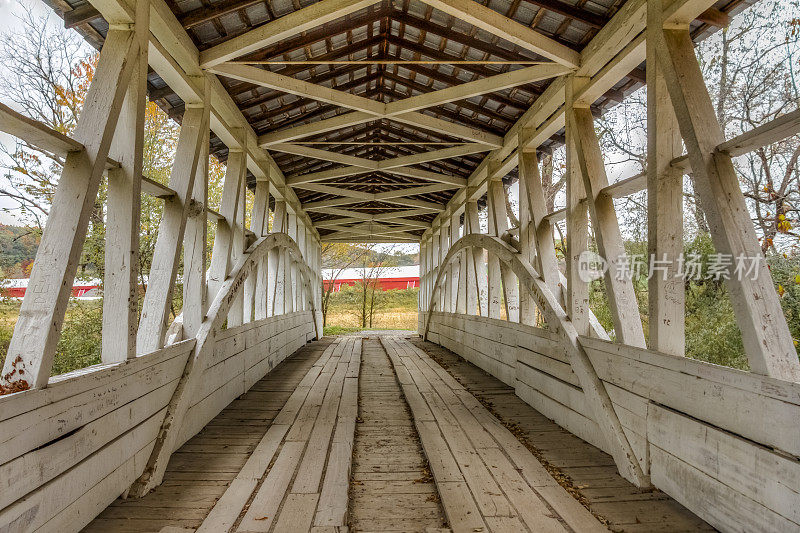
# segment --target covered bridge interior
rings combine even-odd
[[[0,531],[389,531],[800,531],[800,362],[764,261],[755,263],[753,275],[727,282],[751,371],[729,369],[684,357],[684,288],[681,280],[683,176],[690,175],[700,196],[716,250],[734,257],[763,257],[731,158],[800,132],[798,111],[733,139],[724,138],[693,47],[756,0],[155,0],[46,0],[47,4],[101,52],[75,134],[66,137],[0,103],[0,130],[66,159],[5,363],[0,400]],[[321,242],[403,242],[420,244],[421,281],[418,336],[322,337],[321,310]],[[108,180],[101,364],[54,377],[51,370],[91,212],[103,178]],[[649,279],[646,333],[631,281],[608,269],[602,277],[614,324],[613,333],[604,330],[590,309],[586,270],[590,223],[599,253],[613,266],[626,255],[613,199],[647,189],[648,247],[667,275]],[[610,184],[593,120],[642,85],[647,85],[648,172]],[[169,184],[143,177],[144,108],[149,98],[182,124]],[[146,291],[140,299],[137,275],[141,194],[162,198],[164,209]],[[548,211],[540,173],[539,155],[566,144],[566,209]],[[208,202],[208,154],[227,162],[220,206]],[[510,225],[505,185],[519,181],[519,225]],[[169,314],[180,271],[183,309],[174,321]],[[565,241],[565,265],[558,262],[554,238]],[[216,224],[213,250],[205,250],[208,224]],[[554,223],[566,221],[565,235],[555,235]]]

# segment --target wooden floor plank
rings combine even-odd
[[[340,338],[331,343],[309,370],[275,419],[289,424],[273,425],[265,435],[231,485],[201,526],[201,532],[229,531],[235,525],[237,531],[251,532],[284,531],[290,530],[307,531],[313,522],[320,496],[322,480],[329,480],[324,507],[330,511],[326,525],[345,526],[340,500],[330,494],[333,489],[345,485],[350,468],[342,466],[326,469],[330,446],[336,428],[343,423],[351,428],[351,442],[356,413],[353,407],[358,374],[348,380],[355,382],[347,385],[348,395],[344,390],[348,373],[352,374],[351,361],[359,360],[355,350],[361,346],[355,339]],[[349,465],[351,444],[345,439],[341,444],[347,452],[346,457],[338,447],[335,455],[338,462],[346,460]],[[341,516],[338,522],[330,516]]]
[[[568,521],[553,509],[547,500],[537,489],[545,484],[550,490],[548,497],[555,498],[552,490],[561,491],[566,498],[571,498],[567,492],[552,481],[545,483],[542,474],[544,469],[530,452],[522,447],[510,432],[495,420],[486,408],[466,391],[462,385],[422,351],[407,341],[399,338],[382,340],[388,352],[393,354],[393,365],[407,369],[411,380],[403,386],[410,395],[421,386],[429,392],[421,394],[436,421],[419,421],[423,446],[432,464],[438,465],[446,449],[436,436],[438,429],[449,452],[454,456],[459,472],[450,472],[451,481],[437,483],[448,518],[454,530],[462,527],[461,522],[474,527],[485,527],[469,522],[475,518],[467,515],[477,510],[483,523],[490,529],[508,530],[523,524],[523,528],[532,531],[561,532],[571,529],[570,523],[582,526],[581,531],[605,531],[603,525],[581,506],[568,506],[561,500],[561,512],[576,514]],[[456,506],[452,511],[448,505]]]
[[[646,531],[712,531],[713,529],[660,491],[641,491],[619,476],[612,460],[608,455],[561,428],[517,397],[512,388],[452,352],[432,343],[415,338],[412,342],[418,351],[428,355],[431,361],[464,387],[463,391],[456,393],[475,416],[500,443],[524,479],[570,527],[577,531],[591,530],[597,521],[572,494],[576,494],[615,531],[641,532]],[[570,492],[566,492],[555,479],[568,485]],[[513,434],[498,430],[507,426],[513,429]],[[537,457],[530,454],[527,445],[537,451]],[[546,461],[546,468],[536,457]],[[491,406],[491,414],[484,406]]]
[[[157,532],[166,527],[194,530],[199,527],[210,510],[215,507],[244,465],[252,464],[263,453],[257,447],[269,429],[274,417],[296,390],[315,362],[333,340],[329,338],[306,345],[273,369],[247,393],[230,404],[207,426],[175,452],[169,464],[163,484],[142,499],[118,499],[87,526],[86,531]]]
[[[428,472],[428,467],[408,408],[389,360],[379,341],[374,339],[363,339],[360,383],[358,397],[360,422],[356,425],[352,479],[350,486],[350,526],[352,531],[410,531],[422,532],[443,527],[446,519],[439,503],[438,494]]]
[[[432,344],[395,337],[374,338],[351,336],[313,342],[280,365],[229,406],[173,455],[163,484],[144,499],[115,501],[85,531],[154,532],[256,532],[311,531],[315,533],[343,533],[348,531],[595,532],[608,530],[592,513],[602,516],[616,532],[710,531],[707,525],[660,491],[639,491],[618,475],[611,457],[563,430],[519,399],[511,388],[451,353]]]
[[[277,514],[279,507],[283,501],[294,474],[296,468],[299,463],[306,445],[306,441],[288,441],[283,444],[276,460],[254,498],[237,528],[238,532],[268,532]],[[241,504],[244,508],[245,501]]]

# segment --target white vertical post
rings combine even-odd
[[[209,301],[213,300],[231,270],[231,253],[233,242],[233,237],[240,190],[243,185],[246,168],[246,154],[239,150],[231,149],[228,155],[221,202],[219,212],[223,219],[217,222],[208,279],[208,285]]]
[[[207,217],[205,209],[207,201],[209,153],[209,131],[207,128],[203,135],[203,147],[200,154],[193,186],[192,197],[193,202],[189,212],[184,240],[183,297],[183,330],[185,338],[192,338],[196,336],[206,315],[207,307],[206,272],[207,238]]]
[[[285,313],[285,254],[280,250],[274,248],[268,254],[269,277],[268,282],[272,289],[271,293],[272,297],[271,316],[279,315]],[[273,220],[272,233],[285,233],[286,229],[286,205],[285,201],[280,201],[276,199]]]
[[[444,218],[440,229],[439,268],[442,273],[442,285],[439,292],[439,303],[438,307],[441,312],[450,312],[450,281],[451,275],[449,265],[444,264],[450,245],[450,216]]]
[[[121,108],[111,152],[121,166],[108,172],[108,186],[105,261],[103,295],[102,358],[103,363],[117,362],[136,357],[136,336],[138,321],[139,232],[141,209],[141,180],[143,161],[144,127],[146,96],[149,9],[137,9],[136,16],[135,36],[138,47],[138,58]]]
[[[449,267],[448,279],[449,293],[448,304],[449,312],[456,313],[458,294],[458,289],[460,269],[460,253],[456,260],[452,261]],[[451,249],[453,245],[459,238],[459,231],[460,231],[458,214],[454,213],[451,217],[449,247]]]
[[[317,330],[319,339],[324,333],[322,313],[322,257],[321,242],[316,239],[315,248],[315,256],[314,267],[317,277],[316,282],[316,286],[314,290],[316,298],[315,303]]]
[[[677,356],[685,356],[685,294],[684,281],[679,275],[679,259],[683,251],[683,171],[670,165],[673,159],[682,155],[683,150],[679,127],[659,61],[656,39],[647,39],[647,104],[648,160],[647,164],[648,218],[648,256],[660,261],[664,270],[653,272],[648,281],[649,331],[649,345],[651,349]],[[656,19],[652,21],[655,31],[659,29],[659,14],[648,8],[648,15]]]
[[[295,311],[303,311],[305,300],[301,286],[302,282],[300,272],[300,265],[296,264],[293,270],[293,287],[295,299]],[[306,232],[305,227],[300,217],[296,217],[296,241],[303,257],[301,261],[305,262],[307,258],[307,252],[305,248],[305,240]]]
[[[488,316],[488,274],[487,267],[484,257],[484,251],[481,249],[473,249],[468,253],[471,253],[470,268],[474,276],[473,286],[469,291],[469,298],[475,298],[477,301],[473,303],[469,303],[467,307],[470,314],[477,314],[484,317]],[[470,198],[466,203],[465,208],[465,221],[467,224],[467,229],[470,234],[481,233],[479,221],[479,211],[477,201]]]
[[[433,229],[432,227],[428,234],[428,237],[425,242],[425,280],[423,287],[425,290],[425,296],[422,301],[422,307],[426,314],[431,310],[430,298],[431,290],[431,277],[433,273]]]
[[[266,259],[259,262],[245,282],[244,290],[245,298],[245,322],[266,318]],[[266,233],[269,189],[270,185],[269,181],[258,181],[256,185],[253,210],[251,217],[251,229],[258,240]]]
[[[442,311],[439,301],[435,301],[433,298],[434,292],[436,288],[435,285],[440,266],[440,252],[439,252],[441,241],[440,221],[434,221],[433,231],[431,237],[431,256],[432,260],[431,262],[432,268],[430,274],[430,282],[429,295],[428,312],[431,313],[435,309],[440,312]]]
[[[169,185],[177,194],[172,198],[165,200],[164,210],[160,224],[151,266],[148,286],[145,294],[137,338],[137,353],[144,354],[160,349],[163,345],[180,258],[187,217],[191,204],[191,197],[199,159],[201,158],[203,142],[209,126],[209,105],[190,104],[185,111]]]
[[[531,202],[528,196],[529,182],[535,179],[532,173],[538,174],[538,165],[535,152],[527,152],[520,147],[518,157],[519,179],[519,216],[520,226],[519,230],[520,252],[523,258],[530,262],[532,266],[538,267],[537,262],[535,231],[536,226],[533,218]],[[520,322],[527,325],[536,325],[536,307],[534,298],[520,286]],[[540,275],[544,277],[544,272],[537,268]]]
[[[425,238],[424,234],[420,241],[419,258],[419,286],[417,308],[417,331],[422,333],[425,320],[425,312],[424,308],[425,294],[425,262],[426,260],[424,256],[425,252]]]
[[[581,254],[588,250],[588,216],[583,182],[578,159],[575,132],[567,122],[566,131],[567,174],[566,193],[567,198],[566,215],[566,250],[567,306],[565,310],[579,334],[588,335],[590,331],[589,316],[589,294],[588,283],[581,280],[579,262]],[[573,94],[587,82],[586,78],[578,78],[569,75],[566,84],[566,109],[571,109],[574,101]]]
[[[547,213],[546,200],[535,152],[531,151],[523,151],[520,155],[520,190],[521,206],[524,205],[528,215],[522,219],[521,242],[527,258],[532,261],[550,290],[559,302],[563,292],[560,287],[560,279],[553,238],[553,225],[546,217]]]
[[[286,312],[291,313],[297,311],[295,296],[297,291],[296,280],[297,272],[295,263],[287,251],[285,251],[286,267],[285,271],[286,279],[286,286],[285,290],[286,300]],[[292,212],[288,212],[287,217],[287,234],[297,243],[297,218],[296,214]]]
[[[243,176],[239,191],[232,235],[231,258],[232,265],[236,265],[244,256],[245,238],[245,226],[246,193],[247,187]],[[243,324],[244,312],[244,295],[241,289],[233,301],[229,312],[227,324],[228,328],[236,327]]]
[[[462,250],[459,255],[458,269],[455,276],[456,282],[454,290],[456,294],[455,303],[455,313],[462,314],[466,314],[467,310],[467,295],[468,263],[472,261],[467,261],[470,250]],[[460,224],[460,212],[455,219],[459,239],[465,237],[467,224],[466,219],[466,212],[464,209],[464,224]]]
[[[494,255],[487,252],[487,268],[488,276],[487,280],[488,296],[488,317],[497,319],[501,318],[501,310],[502,298],[501,294],[502,286],[502,280],[499,259]],[[486,207],[488,223],[488,235],[493,236],[499,236],[496,227],[494,209],[492,205],[491,192],[487,190],[486,201]]]
[[[505,192],[501,180],[497,179],[489,182],[487,194],[487,204],[489,216],[489,233],[494,236],[500,237],[509,229],[505,198]],[[500,263],[498,259],[494,258],[499,273],[502,280],[502,284],[507,320],[513,322],[519,322],[519,309],[518,282],[516,277],[506,265]]]

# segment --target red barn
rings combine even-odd
[[[400,289],[405,289],[419,287],[419,265],[414,266],[392,267],[381,267],[378,273],[378,286],[381,290]],[[343,285],[353,286],[365,278],[372,279],[374,278],[371,267],[366,269],[366,277],[364,268],[352,268],[341,271],[337,279],[331,281],[331,278],[339,271],[335,269],[323,269],[323,284],[326,291],[332,282],[333,284],[333,291],[337,292],[341,289]]]
[[[100,297],[100,289],[101,281],[96,279],[88,280],[78,280],[76,279],[73,284],[71,297],[85,299],[96,299]],[[22,278],[18,279],[8,279],[0,282],[0,297],[17,298],[23,298],[27,289],[29,278]]]

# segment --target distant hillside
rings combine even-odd
[[[418,254],[410,254],[398,251],[392,254],[389,254],[381,252],[372,252],[372,261],[377,262],[382,262],[386,261],[395,266],[411,266],[419,264]]]
[[[3,277],[10,278],[16,278],[29,277],[30,267],[35,257],[40,240],[40,233],[37,229],[26,227],[20,227],[0,224],[0,267]]]

